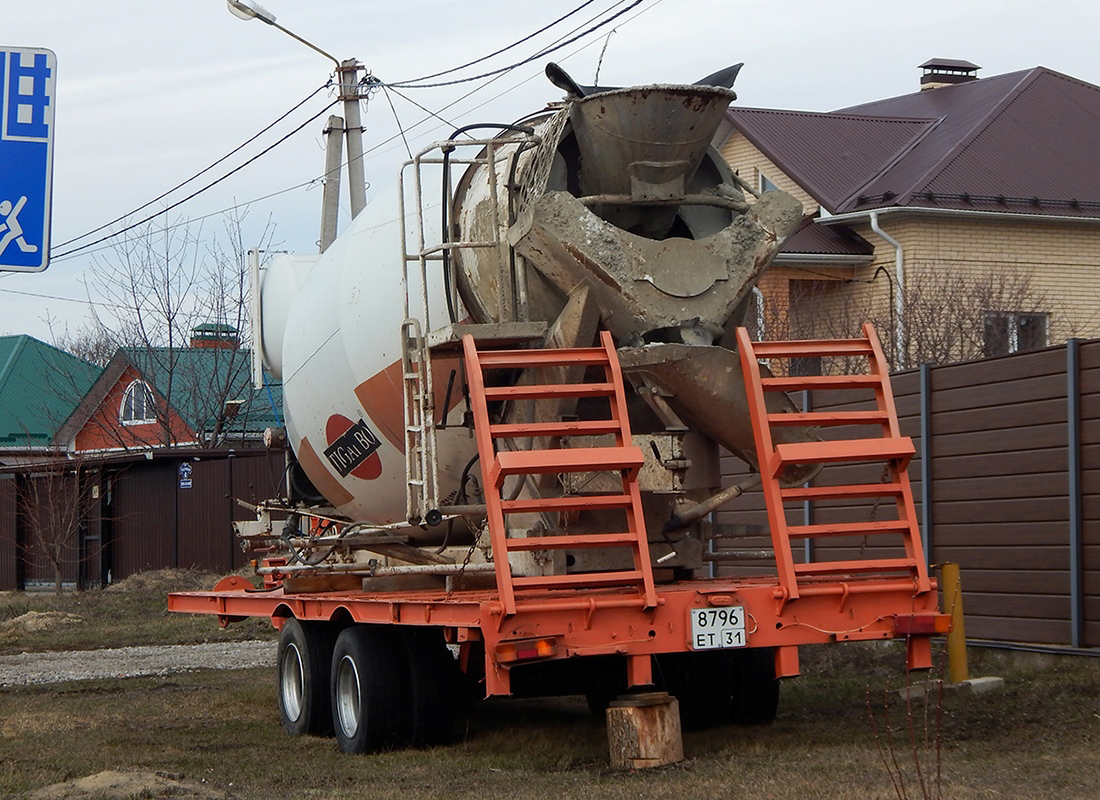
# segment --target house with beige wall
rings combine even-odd
[[[971,62],[936,59],[925,63],[919,92],[826,113],[732,107],[715,143],[732,168],[756,190],[782,189],[802,200],[805,216],[761,281],[763,336],[832,337],[853,334],[864,320],[874,320],[896,369],[1008,353],[1100,334],[1100,87],[1043,67],[985,78]]]

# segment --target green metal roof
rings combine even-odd
[[[59,428],[71,414],[101,372],[99,367],[27,335],[0,336],[0,447],[48,446]]]
[[[251,384],[251,354],[247,348],[184,348],[125,349],[125,355],[129,361],[196,433],[212,431],[225,401],[241,401],[237,414],[228,424],[226,432],[229,436],[261,432],[267,427],[282,427],[282,386],[265,373],[267,384],[262,390],[254,390]]]

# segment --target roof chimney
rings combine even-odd
[[[192,328],[190,346],[194,348],[215,348],[236,349],[240,344],[237,329],[229,325],[214,323],[203,323]]]
[[[977,72],[981,67],[968,61],[942,58],[934,58],[920,65],[924,72],[921,78],[920,85],[921,91],[929,90],[978,80]]]

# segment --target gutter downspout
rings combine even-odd
[[[878,211],[871,211],[869,217],[871,230],[895,249],[895,315],[896,319],[895,342],[895,370],[906,369],[906,335],[904,315],[904,256],[901,243],[882,230],[879,224],[879,215]]]

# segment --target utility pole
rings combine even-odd
[[[363,133],[360,104],[360,91],[358,77],[361,66],[357,60],[351,59],[342,62],[337,70],[340,87],[340,98],[344,103],[345,134],[347,147],[350,207],[353,220],[366,205],[365,192],[366,185],[363,158]]]
[[[343,148],[344,119],[335,115],[328,117],[327,125],[324,131],[326,139],[326,153],[319,251],[323,254],[336,238],[339,209],[340,178]]]

